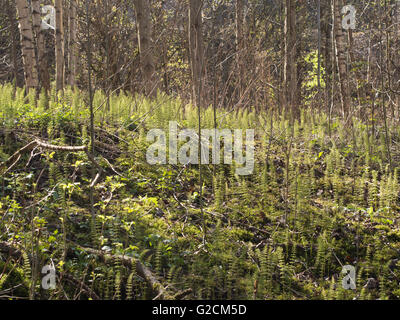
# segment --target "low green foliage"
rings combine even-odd
[[[200,200],[197,166],[166,165],[152,166],[146,163],[147,131],[153,128],[168,128],[169,121],[177,121],[182,128],[197,128],[196,109],[175,98],[162,95],[152,100],[120,94],[111,96],[111,113],[104,112],[104,95],[98,91],[95,96],[96,124],[96,159],[105,172],[95,187],[95,221],[90,214],[89,189],[92,165],[84,152],[49,151],[38,148],[23,154],[18,164],[0,178],[0,241],[15,243],[29,255],[30,264],[8,258],[3,251],[0,256],[0,300],[3,290],[22,284],[12,295],[23,298],[32,297],[45,299],[86,298],[90,295],[59,277],[56,290],[46,292],[40,289],[40,267],[53,262],[59,274],[69,274],[85,283],[102,299],[153,299],[156,294],[147,282],[117,259],[103,260],[78,248],[76,244],[138,259],[165,285],[178,291],[193,289],[188,299],[399,299],[400,267],[397,260],[400,252],[399,205],[399,149],[389,148],[393,166],[388,165],[388,148],[382,146],[383,129],[376,124],[372,135],[371,128],[355,119],[346,128],[340,121],[315,112],[303,111],[300,120],[290,124],[284,117],[268,111],[254,112],[246,110],[217,110],[218,127],[234,129],[256,128],[256,163],[253,175],[242,177],[235,175],[234,167],[226,165],[203,165],[203,196]],[[55,145],[81,145],[89,143],[87,113],[84,93],[67,90],[62,97],[51,97],[47,103],[41,95],[38,100],[27,98],[18,90],[13,98],[11,85],[0,86],[0,158],[4,161],[36,136]],[[343,290],[341,282],[342,265],[355,265],[357,272],[357,290]],[[203,128],[213,128],[213,108],[203,108]],[[393,147],[400,142],[399,128],[393,125],[389,129]],[[201,216],[202,204],[208,233],[204,244]],[[363,288],[372,277],[378,282],[377,286]]]

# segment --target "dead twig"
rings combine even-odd
[[[89,151],[87,146],[61,146],[49,144],[38,139],[36,139],[20,149],[4,162],[3,165],[7,166],[9,163],[13,163],[1,174],[4,175],[13,169],[20,159],[22,154],[35,148],[36,147],[41,147],[41,148],[53,151],[81,152],[85,152],[88,158],[97,169],[98,171],[96,175],[92,181],[90,186],[93,187],[97,184],[104,170],[98,163],[93,156]]]

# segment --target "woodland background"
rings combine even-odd
[[[0,299],[399,299],[399,221],[399,199],[400,25],[400,1],[284,0],[189,1],[103,0],[93,1],[71,0],[0,0],[0,161]],[[181,128],[256,128],[256,166],[254,174],[245,178],[235,175],[235,166],[218,165],[150,166],[145,161],[147,129],[168,127],[168,121],[178,121]],[[346,263],[357,267],[357,290],[343,290],[341,270]],[[57,269],[57,287],[53,290],[43,290],[40,270],[48,263]],[[55,30],[41,30],[41,6],[55,6]],[[348,4],[356,8],[356,29],[343,29],[341,9]]]

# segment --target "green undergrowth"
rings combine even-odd
[[[120,93],[110,96],[110,111],[104,94],[97,91],[94,98],[96,151],[95,158],[104,171],[94,190],[94,220],[91,213],[89,190],[95,168],[84,152],[52,151],[37,147],[22,154],[18,162],[0,178],[0,241],[14,243],[31,256],[31,263],[27,265],[0,252],[0,300],[3,291],[22,283],[21,290],[13,292],[14,297],[45,299],[88,299],[84,291],[58,277],[56,290],[45,291],[40,288],[40,266],[54,262],[58,274],[69,274],[83,282],[102,299],[151,299],[157,295],[143,278],[116,259],[106,262],[78,248],[77,244],[139,259],[168,288],[176,292],[192,289],[185,299],[396,299],[400,297],[399,280],[400,231],[399,198],[400,125],[390,122],[387,137],[383,126],[363,123],[355,118],[346,124],[336,118],[329,119],[326,114],[303,110],[299,120],[292,123],[273,111],[217,109],[217,128],[222,129],[255,129],[255,167],[252,175],[237,176],[234,165],[202,165],[203,192],[200,197],[198,165],[148,165],[145,152],[150,144],[146,139],[147,130],[158,128],[167,130],[170,121],[177,121],[180,128],[198,128],[197,109],[176,98],[160,94],[152,100]],[[24,95],[21,89],[14,94],[11,85],[0,86],[0,159],[4,164],[11,155],[37,137],[53,145],[81,146],[90,144],[88,98],[83,92],[66,90],[63,95]],[[345,265],[356,266],[356,290],[343,290],[341,269]],[[213,108],[202,108],[202,128],[214,128]],[[372,278],[377,281],[374,286],[365,286]],[[3,173],[11,164],[0,167]]]

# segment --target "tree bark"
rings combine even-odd
[[[296,29],[296,6],[294,0],[286,0],[285,11],[285,24],[284,28],[285,38],[285,47],[284,70],[284,80],[285,90],[284,97],[285,103],[284,108],[289,111],[296,117],[298,113],[298,105],[297,96],[298,98],[297,85],[298,78],[297,75],[297,56],[298,52],[297,48]]]
[[[63,90],[64,86],[64,74],[65,70],[64,61],[64,35],[63,12],[63,0],[55,0],[56,20],[55,43],[55,49],[56,71],[56,88],[57,92]]]
[[[70,0],[70,4],[69,27],[69,74],[68,83],[71,87],[75,87],[76,83],[77,63],[77,32],[76,19],[77,5],[76,0]]]
[[[153,53],[153,42],[152,38],[153,26],[151,18],[150,5],[149,0],[134,0],[138,29],[138,39],[140,59],[140,64],[142,73],[144,80],[144,86],[146,95],[150,95],[154,94],[156,89],[154,86],[155,67]]]
[[[335,42],[335,47],[338,73],[341,97],[342,111],[344,117],[346,118],[350,112],[351,104],[346,63],[345,45],[345,41],[343,32],[342,27],[342,22],[340,13],[340,9],[342,4],[340,0],[332,0],[332,6],[333,28],[333,34]]]
[[[11,30],[10,34],[12,39],[11,40],[10,55],[13,68],[14,85],[14,89],[20,85],[19,81],[18,72],[18,68],[17,47],[18,43],[17,45],[18,39],[17,41],[16,31],[17,27],[16,22],[15,8],[11,0],[7,0],[7,14],[10,24]]]
[[[325,79],[324,77],[325,85],[325,99],[328,113],[330,112],[331,104],[332,80],[333,82],[332,75],[332,59],[333,55],[332,50],[332,33],[331,20],[332,16],[330,13],[331,9],[329,3],[321,2],[321,12],[323,13],[321,19],[321,31],[324,36],[324,43],[322,52],[323,56],[323,60],[325,72]]]
[[[239,94],[239,99],[241,98],[244,90],[243,86],[244,80],[244,42],[243,26],[244,12],[244,0],[236,0],[236,57],[238,72]]]
[[[16,4],[18,12],[19,20],[19,24],[21,36],[21,47],[23,60],[25,84],[27,91],[38,88],[38,77],[36,60],[34,42],[32,27],[30,20],[30,13],[27,0],[16,0]]]
[[[395,8],[395,22],[397,26],[395,29],[394,33],[397,41],[396,42],[396,46],[397,52],[400,52],[400,44],[399,46],[400,40],[400,20],[399,3],[400,2],[396,1]],[[399,87],[398,85],[397,89],[396,98],[395,98],[397,110],[397,118],[400,117],[400,95],[398,91]],[[396,54],[394,59],[396,68],[400,68],[400,59],[399,54]],[[399,83],[399,72],[397,72],[394,79],[395,83]]]
[[[317,18],[318,38],[318,67],[317,71],[318,83],[318,90],[322,89],[321,88],[321,40],[322,31],[321,26],[321,4],[320,0],[318,0],[317,3]]]
[[[204,63],[204,52],[203,35],[202,31],[203,27],[202,22],[202,11],[203,1],[197,0],[189,0],[189,43],[191,64],[192,86],[192,102],[198,106],[201,105],[201,100]]]
[[[39,0],[32,0],[32,16],[33,28],[36,39],[36,44],[38,59],[38,67],[40,83],[45,90],[48,91],[50,90],[50,79],[48,69],[47,61],[45,53],[45,45],[44,30],[41,29],[41,9]]]

